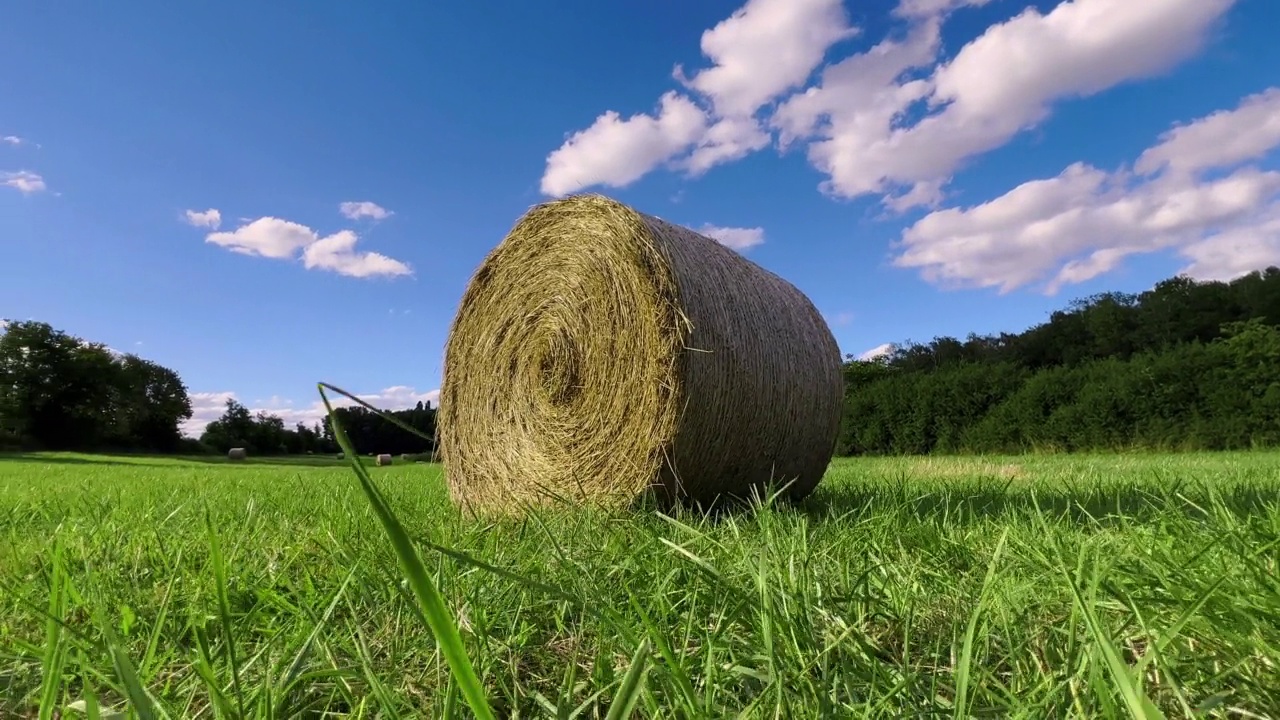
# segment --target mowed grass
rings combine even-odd
[[[406,465],[368,469],[413,539],[460,632],[496,717],[749,717],[1235,717],[1280,718],[1280,453],[1190,455],[1047,456],[974,459],[857,459],[836,461],[818,493],[799,507],[761,507],[716,518],[555,511],[520,522],[486,523],[467,520],[450,507],[438,466]],[[77,717],[77,710],[139,711],[125,700],[132,681],[169,717],[472,717],[351,467],[325,460],[285,463],[36,455],[0,457],[0,717]],[[634,699],[629,716],[613,702]]]

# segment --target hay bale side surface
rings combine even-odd
[[[241,447],[236,448],[231,448],[228,452],[228,458],[231,460],[242,460],[246,459],[247,455],[246,449]]]
[[[392,455],[388,454],[379,454],[376,458],[376,466],[388,466],[392,464],[393,460]]]
[[[571,501],[626,506],[650,488],[667,500],[711,500],[723,494],[743,496],[772,479],[793,480],[792,497],[808,495],[822,477],[835,448],[843,397],[840,350],[820,313],[796,287],[711,239],[597,195],[581,195],[532,207],[482,263],[465,291],[446,346],[438,419],[440,452],[453,501],[478,513],[549,503],[549,492]]]

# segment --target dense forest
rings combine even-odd
[[[870,360],[849,359],[845,366],[846,390],[845,416],[838,451],[846,455],[1099,450],[1131,448],[1232,449],[1280,444],[1280,269],[1274,267],[1224,283],[1171,278],[1140,294],[1107,293],[1079,300],[1023,333],[935,339],[927,343],[904,343],[887,355]]]
[[[1280,268],[1274,267],[1224,283],[1174,277],[1140,294],[1106,293],[1078,300],[1022,333],[901,343],[885,356],[869,360],[847,359],[845,416],[837,451],[845,455],[1018,452],[1037,450],[1079,451],[1135,448],[1229,449],[1280,445]],[[130,354],[119,353],[36,322],[9,322],[0,338],[0,447],[199,453],[244,447],[256,455],[338,452],[328,417],[312,426],[287,427],[279,417],[229,401],[221,417],[208,425],[198,440],[181,436],[181,425],[193,414],[187,389],[175,371]],[[434,449],[429,442],[357,406],[334,410],[359,453],[428,453]],[[392,414],[429,437],[435,436],[436,410],[422,405]]]

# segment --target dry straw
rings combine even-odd
[[[797,288],[713,240],[598,195],[581,195],[532,207],[484,261],[466,288],[447,343],[440,400],[439,447],[453,501],[477,513],[506,512],[563,501],[625,507],[651,490],[660,501],[710,501],[727,496],[746,497],[769,483],[789,483],[792,498],[807,496],[819,482],[833,454],[841,413],[843,389],[838,345],[819,312]]]

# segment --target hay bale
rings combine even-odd
[[[340,460],[344,460],[345,458],[345,453],[340,452],[336,454],[336,459]]]
[[[376,456],[376,466],[388,466],[392,464],[393,460],[392,455],[388,454],[380,454]]]
[[[715,241],[598,195],[581,195],[532,207],[482,263],[467,287],[447,340],[438,415],[439,450],[453,501],[477,513],[505,512],[556,501],[552,497],[624,507],[651,489],[660,500],[706,502],[727,496],[745,497],[770,481],[794,481],[789,496],[799,499],[814,490],[834,452],[842,409],[843,391],[840,350],[820,313],[797,288]]]
[[[228,452],[228,459],[233,460],[245,460],[247,456],[246,448],[241,447],[231,448]]]

